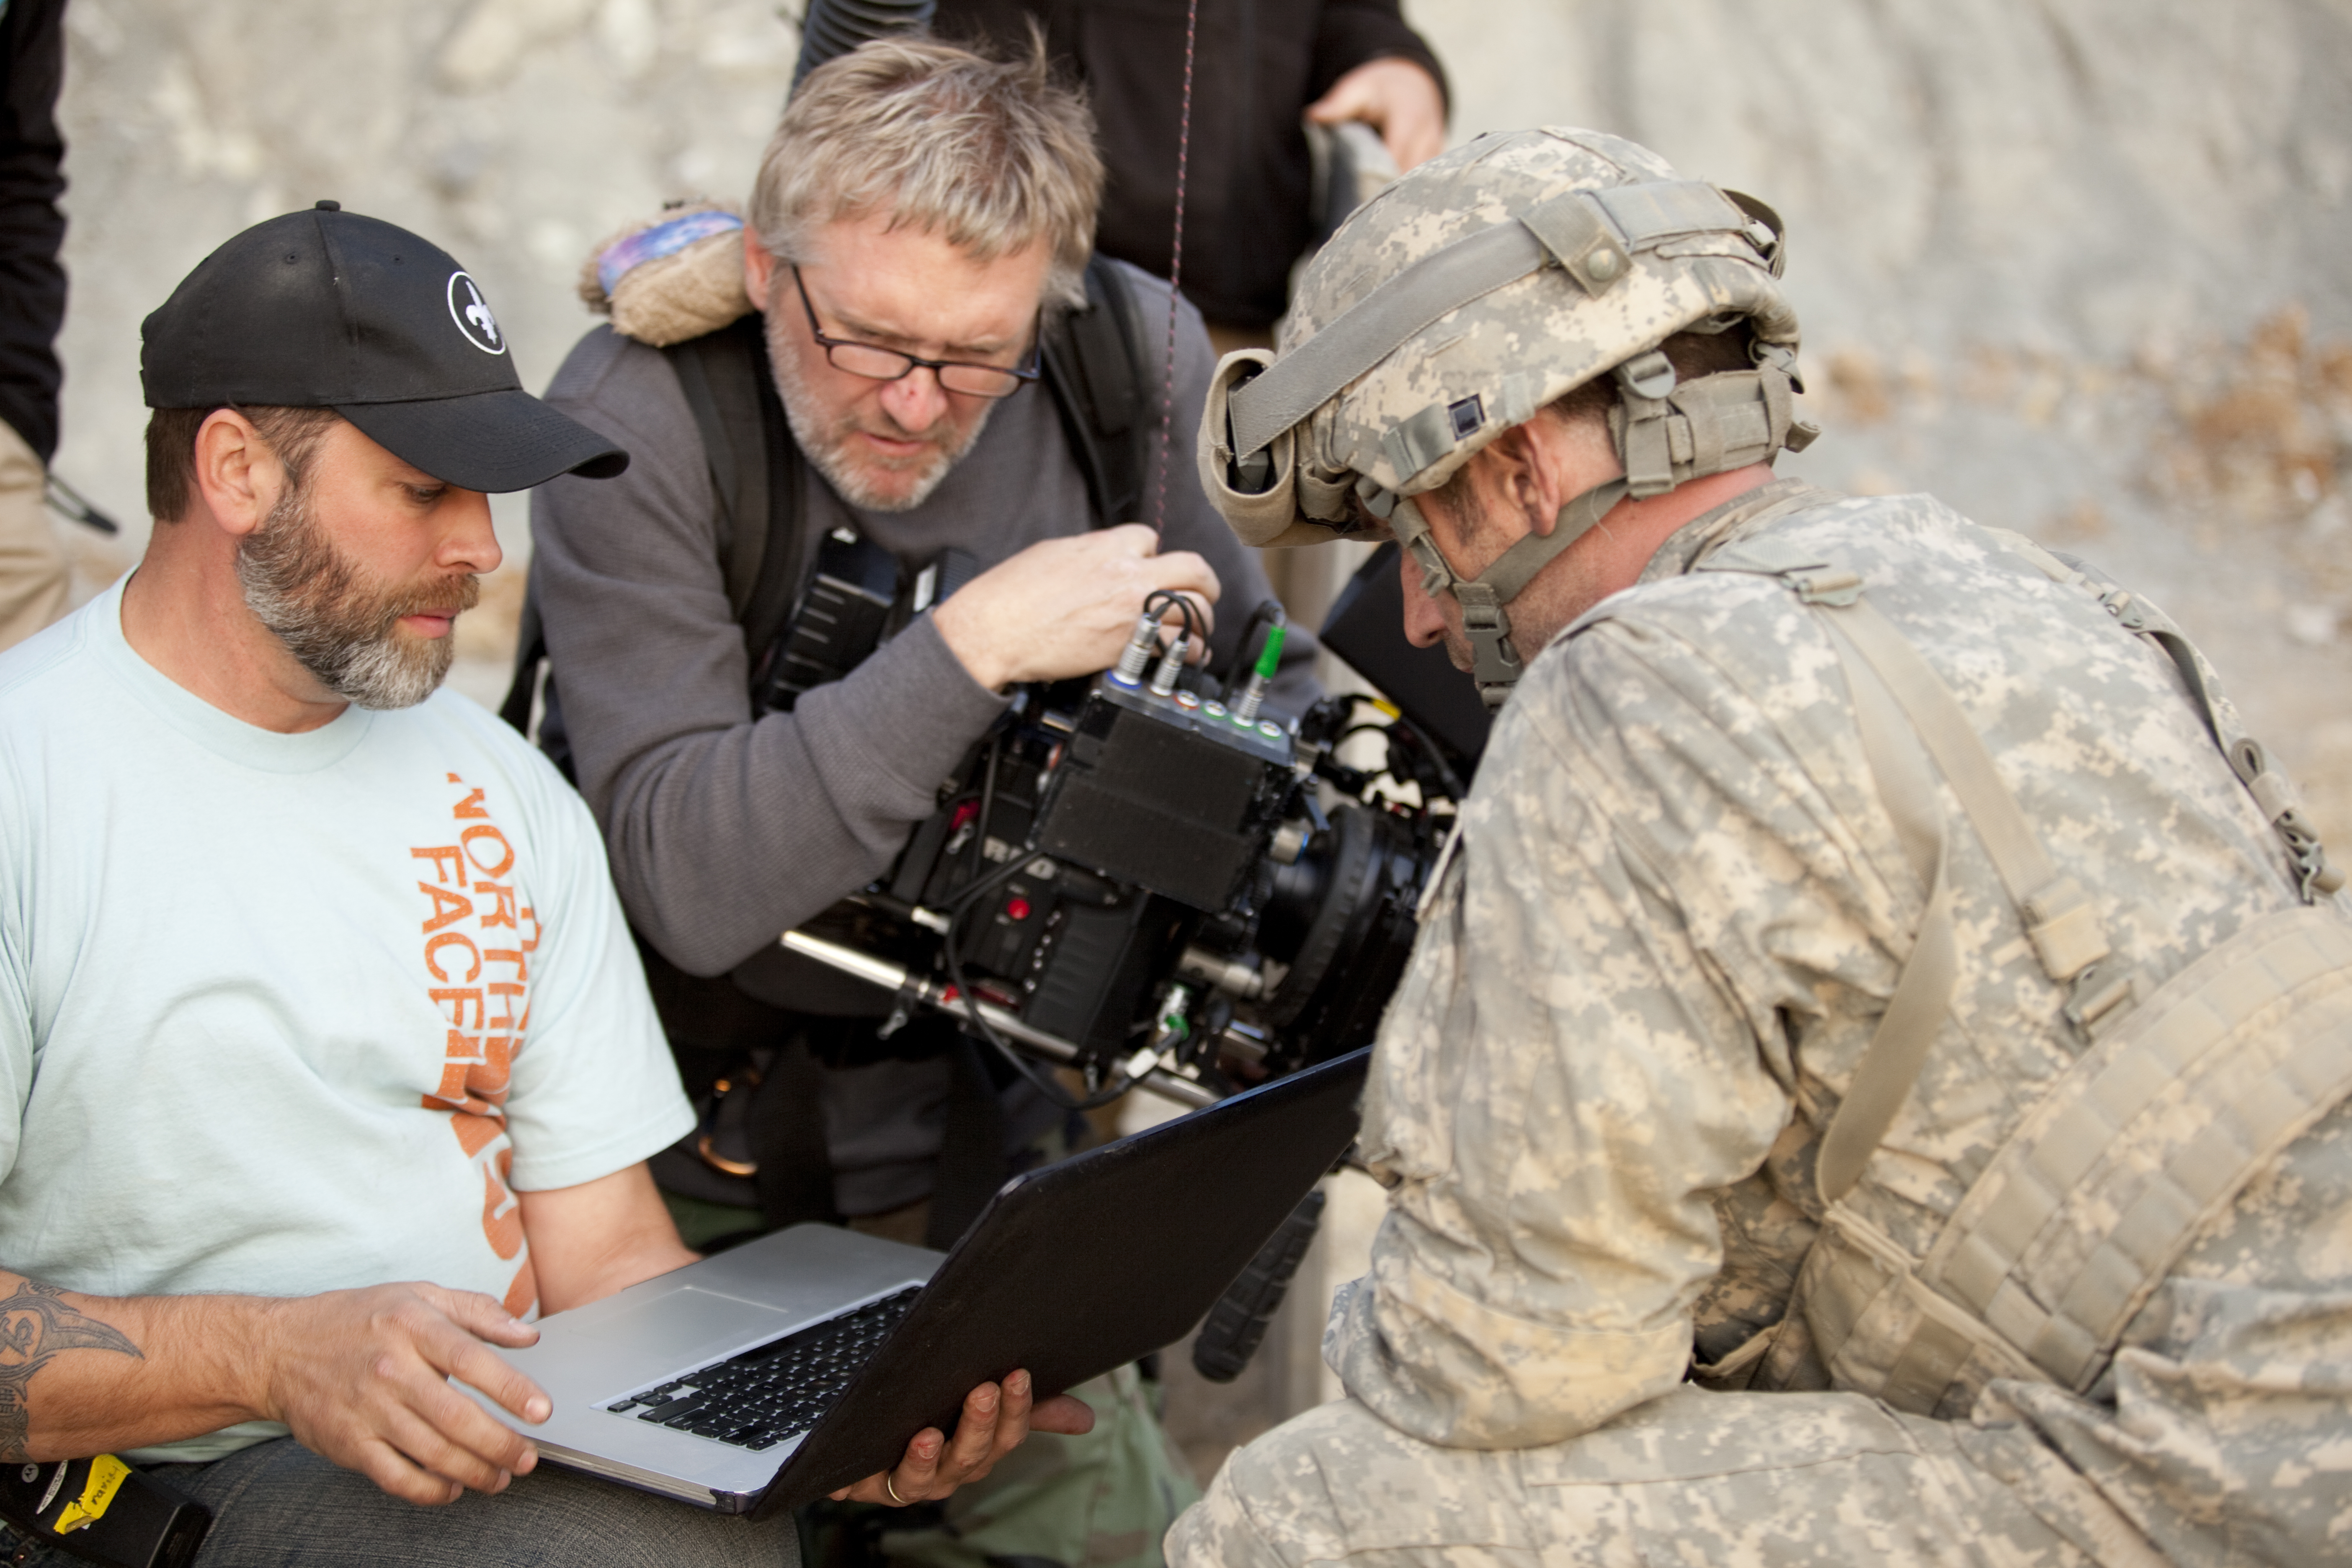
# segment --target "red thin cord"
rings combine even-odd
[[[1181,103],[1170,283],[1171,289],[1153,526],[1156,537],[1165,533],[1168,476],[1172,436],[1173,380],[1181,271],[1183,231],[1199,0],[1189,0]]]

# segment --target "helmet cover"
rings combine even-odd
[[[1679,178],[1666,163],[1637,144],[1594,131],[1545,129],[1481,137],[1410,172],[1355,212],[1306,268],[1273,356],[1255,349],[1229,355],[1218,365],[1200,435],[1200,473],[1210,496],[1244,542],[1265,547],[1387,535],[1385,522],[1351,502],[1351,491],[1411,497],[1441,486],[1490,440],[1570,391],[1689,331],[1721,331],[1745,321],[1758,363],[1792,373],[1800,328],[1777,280],[1782,257],[1777,219],[1761,204]],[[1247,409],[1249,382],[1300,354],[1322,334],[1343,338],[1353,324],[1355,360],[1341,354],[1326,378],[1372,362],[1295,418],[1269,430],[1266,408]],[[1454,267],[1453,295],[1423,287],[1476,240],[1491,252],[1507,238],[1520,248],[1486,276],[1512,275],[1423,321],[1429,308],[1485,284]],[[1765,457],[1790,440],[1784,377]],[[1325,388],[1310,376],[1291,381],[1293,403]],[[1421,310],[1395,296],[1421,287]],[[1267,397],[1278,419],[1300,411]]]

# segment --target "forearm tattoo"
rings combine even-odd
[[[0,1462],[19,1463],[28,1459],[28,1383],[59,1352],[81,1348],[107,1350],[143,1360],[142,1352],[130,1339],[113,1327],[82,1313],[64,1302],[61,1288],[24,1279],[11,1296],[0,1300]]]

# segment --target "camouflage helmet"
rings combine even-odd
[[[1778,286],[1783,255],[1779,218],[1754,199],[1684,179],[1645,148],[1597,132],[1549,129],[1482,137],[1416,169],[1356,211],[1306,269],[1275,353],[1248,349],[1224,357],[1213,377],[1198,451],[1202,485],[1240,539],[1260,547],[1402,534],[1437,590],[1461,597],[1488,699],[1497,702],[1517,669],[1500,606],[1623,495],[1645,496],[1807,445],[1815,432],[1793,417],[1798,321]],[[1487,443],[1571,390],[1613,371],[1621,398],[1610,422],[1626,477],[1576,499],[1552,534],[1527,541],[1473,584],[1447,569],[1409,499],[1442,485]],[[1681,331],[1716,331],[1747,326],[1754,368],[1680,382],[1659,346]]]

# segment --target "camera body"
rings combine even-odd
[[[1213,1095],[1368,1044],[1410,953],[1420,892],[1437,858],[1459,787],[1435,746],[1409,723],[1351,724],[1360,699],[1327,699],[1297,721],[1256,710],[1196,669],[1165,680],[1115,669],[1087,679],[1026,688],[963,761],[891,868],[825,922],[883,973],[908,977],[901,1014],[919,1000],[956,1009],[961,996],[1014,1024],[1009,1038],[968,1011],[969,1028],[1078,1069],[1091,1091],[1158,1071],[1191,1079]],[[862,542],[834,540],[777,666],[777,707],[853,666],[895,626],[967,575],[956,563],[935,563],[909,579],[892,604],[890,576]],[[1366,773],[1333,756],[1342,740],[1369,729],[1383,733],[1387,766]],[[1376,789],[1381,775],[1414,785],[1409,804]]]
[[[1162,693],[1106,675],[1078,686],[1030,689],[967,761],[936,814],[917,830],[892,873],[857,900],[901,921],[898,957],[1062,1043],[1090,1087],[1159,1066],[1221,1091],[1367,1045],[1412,948],[1415,905],[1449,821],[1443,814],[1363,799],[1369,779],[1328,758],[1352,703],[1329,699],[1296,726],[1268,716],[1243,721],[1218,697],[1181,687]]]

